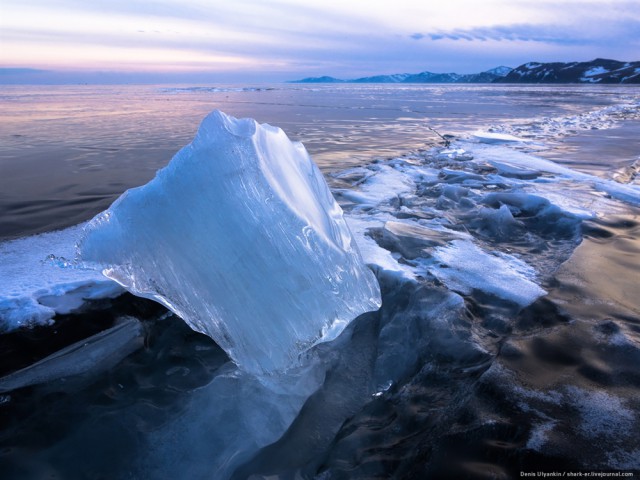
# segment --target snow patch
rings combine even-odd
[[[0,243],[0,314],[0,331],[9,331],[22,327],[30,327],[49,324],[56,314],[65,314],[70,313],[81,307],[87,300],[119,296],[124,290],[116,283],[106,278],[98,272],[76,268],[56,258],[75,258],[75,244],[81,236],[83,224],[67,229]]]
[[[601,66],[596,66],[584,72],[584,74],[583,78],[586,77],[591,77],[608,73],[611,71]]]

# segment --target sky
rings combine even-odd
[[[108,82],[158,82],[164,81],[275,82],[324,75],[347,79],[378,74],[432,72],[475,73],[502,65],[514,67],[530,61],[587,61],[598,57],[629,61],[640,60],[640,0],[221,0],[0,0],[0,77],[27,82],[33,80]]]

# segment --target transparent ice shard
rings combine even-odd
[[[216,110],[204,119],[193,142],[185,147],[147,185],[127,191],[107,210],[90,221],[79,247],[79,261],[91,264],[135,294],[157,300],[179,315],[195,330],[210,335],[245,371],[267,373],[286,368],[306,349],[315,343],[335,338],[354,317],[380,306],[379,286],[373,274],[363,262],[342,214],[322,175],[301,144],[291,142],[282,130],[250,119],[236,119]]]

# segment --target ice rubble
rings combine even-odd
[[[553,138],[558,138],[569,135],[581,130],[596,130],[613,128],[618,122],[625,120],[636,120],[640,118],[640,98],[631,95],[620,98],[623,103],[611,105],[594,110],[578,114],[572,114],[554,117],[543,117],[530,119],[525,122],[504,124],[491,126],[487,132],[480,132],[480,137],[486,134],[500,138],[500,134],[530,142],[540,140],[544,143]],[[484,143],[490,143],[478,138],[477,140]]]
[[[135,294],[157,300],[179,315],[195,330],[209,335],[245,370],[257,373],[273,372],[290,366],[302,351],[317,342],[335,338],[354,317],[381,306],[379,287],[373,274],[364,264],[342,214],[323,177],[301,144],[291,142],[282,130],[250,119],[235,119],[217,110],[204,119],[193,142],[184,148],[147,185],[127,191],[112,206],[89,223],[79,247],[79,260],[97,268]]]
[[[338,196],[348,201],[347,219],[367,262],[399,278],[417,281],[438,281],[450,289],[467,295],[478,289],[524,308],[546,293],[542,284],[571,253],[580,240],[581,220],[625,207],[620,201],[636,205],[640,203],[640,190],[634,185],[626,185],[581,173],[504,145],[487,144],[476,136],[469,141],[460,141],[447,150],[434,149],[341,172],[337,177],[352,184],[351,188],[335,191]]]

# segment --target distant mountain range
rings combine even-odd
[[[506,75],[493,81],[500,83],[595,83],[603,84],[640,83],[640,61],[632,62],[624,62],[606,59],[596,59],[588,62],[554,63],[544,63],[530,62],[513,69]]]
[[[511,72],[511,68],[502,66],[483,72],[475,74],[439,73],[433,73],[427,71],[415,74],[403,73],[404,74],[379,75],[348,80],[343,80],[328,76],[304,78],[291,83],[490,83],[499,78],[501,78]]]
[[[596,59],[589,62],[551,63],[544,63],[530,62],[513,69],[503,66],[475,74],[440,73],[424,72],[416,74],[404,74],[379,75],[348,80],[343,80],[328,76],[304,78],[290,83],[595,83],[605,84],[624,83],[640,83],[640,61],[632,62],[626,62],[604,59]]]

